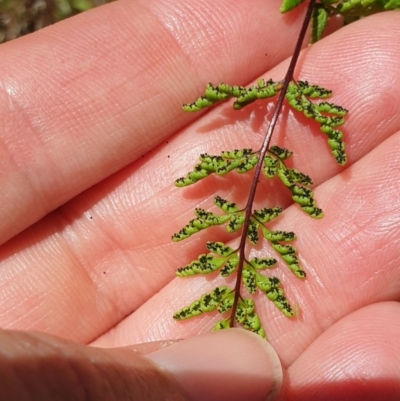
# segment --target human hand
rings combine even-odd
[[[241,400],[250,395],[255,400],[264,400],[267,394],[273,396],[278,393],[282,382],[282,368],[278,357],[271,345],[255,334],[239,329],[215,333],[209,333],[176,343],[154,342],[119,348],[106,349],[82,345],[36,332],[12,331],[0,331],[0,399],[10,401],[40,400],[45,401],[94,400],[98,401],[161,400],[181,401],[206,399],[211,401],[224,399]],[[242,353],[239,359],[236,354],[238,350]],[[211,359],[212,367],[208,366]]]
[[[217,5],[204,1],[188,5],[173,1],[121,2],[106,6],[56,25],[38,33],[1,46],[2,163],[0,211],[3,224],[1,230],[0,313],[2,328],[42,331],[84,344],[112,347],[163,339],[183,338],[208,331],[214,322],[210,316],[179,324],[170,319],[173,312],[216,284],[200,278],[189,280],[173,279],[174,270],[197,256],[209,234],[200,234],[180,244],[170,244],[170,235],[186,223],[198,204],[209,204],[216,192],[243,202],[247,194],[234,188],[248,184],[247,176],[205,181],[192,189],[176,190],[171,182],[192,167],[199,153],[239,147],[257,147],[265,130],[265,108],[258,104],[235,113],[226,104],[205,115],[185,115],[179,106],[197,97],[207,81],[246,84],[260,76],[282,78],[286,63],[278,64],[290,55],[300,23],[293,16],[278,16],[279,1],[253,1],[240,4],[223,1]],[[322,221],[313,221],[292,206],[278,224],[294,230],[300,238],[295,242],[309,279],[301,283],[281,268],[275,271],[283,280],[288,298],[299,302],[303,315],[292,322],[279,314],[262,296],[256,306],[265,323],[269,341],[278,353],[290,379],[283,385],[288,399],[366,398],[366,394],[390,397],[398,391],[393,357],[398,349],[398,304],[383,301],[398,300],[399,258],[395,240],[398,229],[398,150],[400,119],[397,112],[400,97],[392,87],[400,79],[396,61],[400,56],[400,47],[394,40],[400,14],[386,13],[353,24],[306,51],[298,70],[299,76],[334,90],[336,102],[352,110],[344,129],[349,157],[349,169],[337,168],[322,137],[310,122],[284,114],[284,127],[274,138],[296,152],[296,166],[310,174],[316,185],[316,200],[326,213]],[[289,200],[274,185],[266,184],[259,189],[259,205],[271,196],[289,207]],[[288,25],[282,33],[281,17]],[[204,15],[214,20],[205,24]]]

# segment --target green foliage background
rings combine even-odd
[[[111,2],[116,0],[0,0],[0,43],[6,42],[13,39],[35,31],[69,17],[103,4]]]

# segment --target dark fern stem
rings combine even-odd
[[[310,0],[303,22],[291,61],[284,79],[281,91],[275,106],[274,112],[267,130],[267,132],[260,150],[260,154],[251,186],[249,195],[245,209],[246,210],[245,217],[239,248],[239,263],[235,288],[235,294],[234,301],[230,318],[230,327],[234,327],[236,310],[237,310],[238,301],[241,295],[241,287],[243,267],[245,259],[245,254],[246,240],[253,208],[253,204],[265,155],[269,147],[278,118],[282,108],[283,103],[289,84],[293,79],[295,69],[309,23],[315,6],[316,0]]]

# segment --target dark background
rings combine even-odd
[[[103,4],[111,2],[116,0],[0,0],[0,43],[6,42],[13,39],[35,31],[51,24]]]

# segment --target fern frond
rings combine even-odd
[[[214,203],[224,214],[218,215],[201,208],[195,208],[195,217],[182,229],[172,236],[173,241],[180,241],[200,231],[215,225],[225,225],[226,231],[232,233],[242,230],[238,248],[234,249],[221,242],[207,242],[206,246],[209,253],[199,255],[197,259],[175,271],[178,276],[188,276],[218,272],[225,278],[236,271],[236,284],[233,290],[220,286],[173,314],[176,320],[182,320],[207,312],[215,311],[222,314],[231,313],[215,324],[214,331],[239,325],[265,338],[265,331],[255,310],[254,300],[243,297],[242,290],[243,286],[250,295],[260,291],[287,317],[293,317],[296,313],[285,296],[279,278],[264,276],[260,271],[276,267],[277,259],[270,257],[254,257],[249,260],[245,257],[247,244],[256,245],[263,237],[297,278],[304,279],[307,273],[301,268],[296,248],[291,244],[296,238],[295,232],[271,229],[266,225],[282,213],[282,208],[278,207],[252,210],[261,170],[266,178],[278,178],[290,192],[292,199],[305,212],[313,218],[323,217],[322,210],[317,207],[311,187],[312,179],[306,174],[294,168],[288,167],[285,162],[293,153],[287,149],[269,145],[285,98],[292,108],[317,122],[321,130],[328,138],[327,142],[337,162],[342,166],[347,162],[342,132],[338,129],[345,121],[347,110],[340,106],[326,101],[332,95],[332,91],[305,81],[294,82],[294,73],[307,28],[311,22],[311,42],[316,42],[321,38],[330,16],[341,9],[346,16],[357,17],[354,11],[361,7],[364,13],[372,12],[372,6],[390,7],[399,6],[399,0],[310,0],[307,9],[290,65],[283,81],[261,80],[251,87],[207,84],[204,95],[192,103],[184,105],[183,109],[190,112],[197,111],[234,97],[233,109],[238,110],[259,99],[273,98],[280,92],[271,121],[260,150],[238,149],[231,151],[222,151],[220,155],[201,154],[199,161],[187,175],[175,181],[175,185],[179,187],[190,185],[212,174],[221,176],[233,171],[242,174],[256,168],[245,208],[241,209],[236,204],[218,196],[214,197]],[[300,5],[305,0],[282,0],[281,12],[286,12]]]

